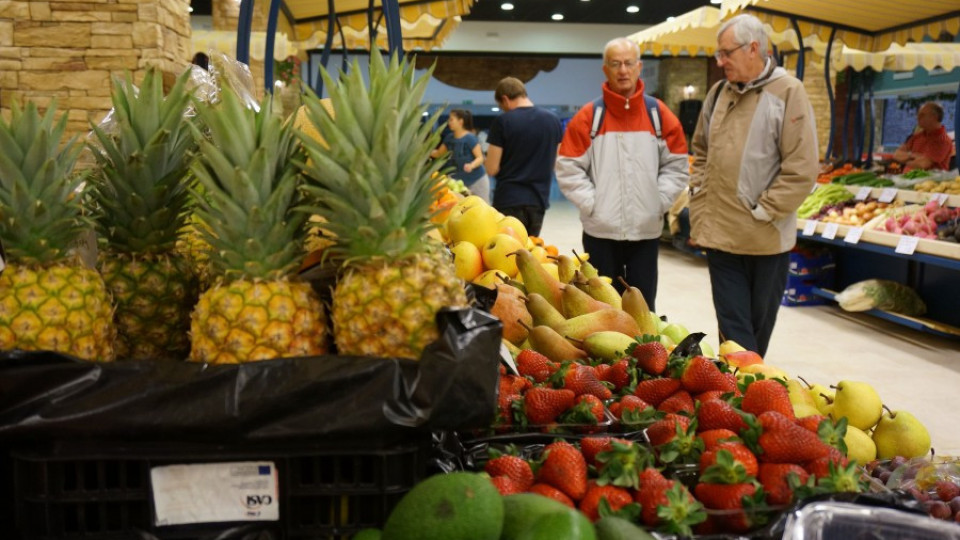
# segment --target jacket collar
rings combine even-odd
[[[761,87],[771,82],[787,75],[786,70],[776,65],[772,58],[768,56],[763,69],[757,78],[747,83],[738,83],[731,86],[737,90],[741,94],[748,92],[753,89]]]
[[[603,95],[604,103],[607,108],[607,112],[616,116],[626,115],[630,109],[639,108],[643,109],[643,95],[645,86],[642,79],[638,79],[634,93],[628,98],[610,89],[608,81],[603,83]]]

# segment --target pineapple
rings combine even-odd
[[[256,112],[245,107],[232,91],[225,89],[220,103],[214,108],[201,108],[198,114],[209,129],[211,138],[200,142],[200,159],[192,166],[204,195],[198,195],[197,216],[207,227],[198,228],[210,248],[208,254],[211,271],[218,281],[202,294],[191,318],[191,360],[212,363],[238,363],[282,357],[325,355],[327,348],[326,315],[319,298],[308,283],[297,280],[295,272],[302,256],[305,214],[292,210],[300,201],[299,185],[301,177],[293,158],[302,152],[291,126],[272,113],[272,99],[268,96]]]
[[[112,133],[93,127],[100,147],[92,146],[99,167],[91,178],[94,184],[93,197],[97,207],[96,221],[101,247],[98,267],[116,302],[115,318],[118,330],[117,353],[120,358],[184,359],[189,351],[189,317],[198,297],[198,281],[190,261],[176,248],[180,232],[190,215],[189,166],[196,148],[194,136],[184,115],[190,103],[190,95],[185,89],[188,73],[181,76],[165,98],[163,90],[162,72],[149,68],[138,91],[130,81],[115,81],[112,96],[116,127]]]
[[[94,270],[83,266],[74,248],[81,236],[91,226],[82,213],[84,177],[72,173],[82,146],[72,139],[60,148],[67,119],[66,113],[54,124],[55,104],[51,105],[42,117],[33,103],[28,103],[23,110],[16,102],[12,104],[10,123],[0,119],[0,238],[6,251],[6,267],[0,275],[0,349],[50,350],[93,361],[111,361],[115,357],[113,345],[116,333],[110,296],[100,275]]]
[[[429,162],[428,156],[439,140],[439,133],[432,128],[437,115],[424,121],[422,99],[430,75],[414,80],[413,66],[394,57],[387,66],[378,51],[371,54],[368,89],[356,60],[349,73],[341,75],[338,87],[324,71],[336,119],[312,96],[304,97],[311,121],[318,127],[329,148],[308,136],[301,137],[310,159],[303,164],[307,179],[305,190],[314,202],[304,210],[321,216],[323,229],[332,234],[336,243],[325,250],[325,255],[343,264],[331,301],[335,343],[339,354],[419,359],[423,348],[438,338],[435,314],[443,307],[464,307],[467,303],[462,281],[457,278],[451,256],[441,245],[424,241],[432,225],[430,208],[438,188],[432,176],[442,165],[442,161]]]

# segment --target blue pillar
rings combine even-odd
[[[334,32],[334,28],[336,24],[336,9],[334,4],[334,0],[328,0],[328,15],[327,34],[323,51],[321,57],[321,69],[326,70],[328,64],[333,41]],[[317,96],[322,97],[323,91],[323,86],[324,82],[322,76],[318,76],[315,89]]]
[[[804,76],[805,58],[805,54],[803,38],[796,18],[791,18],[791,23],[798,39],[798,62],[796,70],[796,75],[798,79],[802,81]]]
[[[266,39],[264,57],[264,83],[266,92],[272,93],[274,78],[274,63],[275,39],[277,28],[278,16],[281,0],[271,0],[266,31]]]
[[[399,58],[403,58],[402,31],[400,23],[399,5],[397,0],[383,0],[382,5],[387,30],[388,46],[390,55],[397,54]]]
[[[831,80],[830,67],[830,60],[833,43],[836,31],[836,28],[833,28],[830,34],[824,61],[824,72],[830,112],[830,127],[826,151],[825,160],[829,161],[833,156],[833,142],[835,130],[835,99]]]
[[[249,65],[250,42],[254,4],[254,0],[242,0],[240,6],[238,23],[236,59],[243,64]]]

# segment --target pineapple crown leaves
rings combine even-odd
[[[163,253],[173,249],[180,231],[189,216],[189,167],[196,148],[195,136],[185,115],[190,105],[190,95],[186,88],[189,71],[180,76],[165,98],[163,90],[162,72],[152,67],[147,72],[139,89],[135,87],[129,75],[126,80],[114,80],[112,95],[116,129],[108,130],[98,125],[92,128],[99,145],[90,144],[99,167],[92,177],[94,186],[91,191],[97,210],[95,218],[98,230],[108,249],[130,253]]]
[[[291,125],[272,113],[272,96],[266,96],[258,111],[248,109],[232,90],[224,90],[221,103],[214,107],[198,106],[198,115],[211,134],[209,139],[202,138],[198,127],[192,126],[200,145],[200,157],[192,163],[192,169],[199,185],[193,192],[197,199],[196,216],[209,226],[201,229],[205,240],[210,246],[210,262],[215,274],[228,280],[261,278],[274,279],[290,275],[298,267],[306,214],[292,210],[302,201],[299,192],[299,170],[293,161],[302,152]]]
[[[51,263],[67,258],[73,243],[91,224],[82,214],[82,204],[85,175],[72,172],[82,148],[75,136],[60,147],[66,126],[67,114],[62,114],[59,121],[55,122],[56,102],[51,103],[44,115],[40,115],[36,105],[30,101],[24,109],[15,101],[11,107],[10,123],[5,122],[0,116],[0,192],[0,234],[10,261],[39,264]]]
[[[667,504],[658,506],[657,515],[662,523],[658,529],[664,532],[676,534],[683,536],[693,536],[692,526],[705,522],[707,517],[703,504],[693,498],[685,486],[679,482],[675,482],[666,492]]]
[[[348,261],[384,257],[390,259],[416,254],[423,250],[422,238],[432,228],[430,207],[440,186],[430,177],[443,166],[442,160],[428,161],[429,152],[439,143],[440,132],[433,127],[441,111],[424,120],[425,107],[421,102],[432,70],[416,80],[412,65],[394,56],[386,65],[378,51],[371,55],[368,88],[356,60],[347,73],[341,73],[338,85],[326,71],[321,72],[327,85],[336,118],[323,108],[315,96],[309,95],[304,99],[309,118],[329,145],[329,149],[310,137],[302,136],[309,160],[302,164],[307,179],[305,190],[312,201],[301,210],[323,216],[327,221],[323,226],[337,237],[337,244],[327,249],[328,254]]]

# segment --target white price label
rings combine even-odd
[[[897,197],[898,191],[896,188],[883,188],[879,197],[879,202],[890,203]]]
[[[948,200],[948,194],[944,193],[937,193],[932,195],[932,200],[936,201],[940,207],[944,206]]]
[[[826,224],[822,233],[822,237],[826,239],[834,239],[839,229],[839,224],[830,222]]]
[[[913,254],[918,246],[919,238],[914,236],[901,236],[896,247],[895,252],[900,254],[909,255]]]
[[[275,521],[279,520],[278,477],[274,462],[236,462],[154,467],[150,470],[157,526],[166,526],[182,524],[247,521]]]
[[[820,186],[820,184],[815,182],[811,189],[810,193],[812,193],[816,191]]]
[[[805,236],[811,236],[815,233],[818,221],[814,220],[807,220],[801,233]]]
[[[519,373],[514,360],[512,356],[507,348],[505,344],[501,343],[500,352],[501,361],[504,363],[511,372],[511,373],[519,375]]]
[[[844,238],[844,242],[853,244],[857,244],[860,240],[863,232],[863,227],[851,227]]]
[[[864,186],[859,189],[855,197],[855,200],[862,201],[867,199],[870,195],[872,191],[871,187]]]

